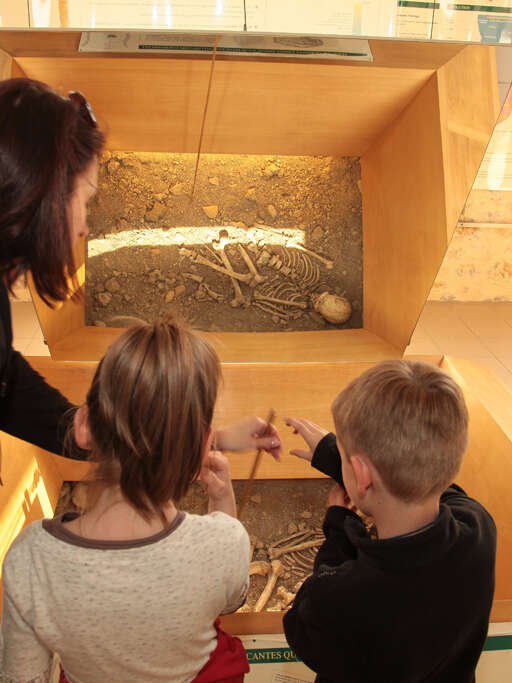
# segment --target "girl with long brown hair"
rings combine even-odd
[[[74,441],[87,452],[94,467],[85,511],[29,525],[13,543],[4,563],[3,670],[7,680],[44,682],[54,651],[62,657],[63,681],[86,683],[120,680],[124,683],[241,681],[248,667],[241,641],[225,634],[216,621],[221,614],[234,611],[244,602],[247,589],[250,541],[237,516],[227,457],[211,449],[213,437],[212,422],[221,373],[218,359],[210,344],[183,324],[169,320],[131,327],[112,345],[98,366],[84,405],[77,410],[74,420]],[[263,421],[252,417],[241,424],[216,432],[217,448],[248,447],[248,434],[260,432]],[[180,511],[179,503],[198,475],[209,498],[209,513],[201,516]],[[274,428],[268,437],[256,440],[278,457],[281,445]]]

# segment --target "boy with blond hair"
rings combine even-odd
[[[305,581],[283,623],[289,645],[317,675],[317,682],[370,683],[472,683],[475,679],[475,669],[485,640],[494,589],[496,529],[490,514],[453,482],[459,470],[467,444],[468,415],[462,392],[453,379],[435,366],[416,361],[397,360],[380,363],[349,384],[336,398],[332,407],[336,436],[306,420],[287,418],[285,422],[303,437],[309,449],[292,451],[335,480],[324,522],[325,541],[316,557],[313,575]],[[378,538],[371,539],[360,517],[350,509],[351,503],[374,519]]]

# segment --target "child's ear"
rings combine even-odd
[[[350,459],[356,482],[357,492],[360,497],[364,497],[366,492],[373,482],[372,473],[366,458],[359,455],[353,455]]]
[[[92,440],[89,427],[88,418],[88,408],[86,404],[82,404],[77,410],[74,417],[74,435],[75,441],[79,447],[85,450],[90,450],[92,446]]]
[[[202,457],[202,462],[207,457],[211,450],[214,436],[214,431],[211,424],[206,433],[204,443]]]

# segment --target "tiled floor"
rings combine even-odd
[[[407,354],[419,354],[442,353],[475,361],[491,368],[512,389],[512,303],[453,303],[427,302],[406,353]]]
[[[475,361],[490,367],[508,385],[512,388],[512,303],[448,303],[428,302],[422,314],[406,354],[435,354],[442,353]],[[15,348],[28,356],[49,355],[48,348],[44,342],[32,303],[13,302],[12,307]]]

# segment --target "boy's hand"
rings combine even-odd
[[[200,474],[201,485],[212,501],[216,501],[230,494],[232,490],[232,486],[229,467],[229,462],[226,456],[217,451],[210,451],[203,461]]]
[[[315,450],[318,444],[327,433],[328,435],[328,431],[308,420],[304,419],[284,418],[285,424],[292,427],[295,433],[300,435],[305,441],[309,448],[309,450],[296,449],[290,451],[291,454],[311,462]]]
[[[281,440],[278,431],[274,425],[269,425],[260,417],[255,416],[246,418],[240,422],[230,426],[221,428],[215,431],[215,443],[217,448],[222,450],[239,451],[262,448],[271,454],[275,459],[279,461],[281,456],[282,448]]]
[[[328,497],[328,506],[338,506],[350,508],[351,502],[349,497],[344,489],[340,485],[336,483],[331,490]]]

